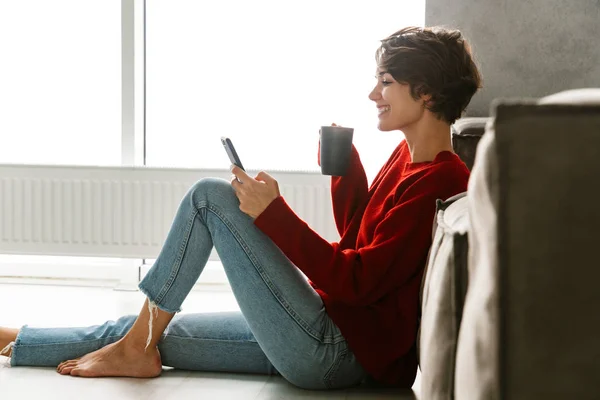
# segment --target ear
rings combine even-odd
[[[423,105],[425,106],[430,102],[432,98],[431,94],[428,94],[424,85],[415,86],[413,98],[414,97],[416,101],[417,99],[423,101]]]
[[[422,107],[428,109],[430,108],[432,96],[428,94],[426,95],[421,95],[420,98],[422,101]]]

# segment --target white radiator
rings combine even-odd
[[[137,167],[111,167],[20,165],[0,165],[0,253],[9,254],[137,258],[157,258],[181,199],[196,181],[204,177],[219,177],[229,180],[230,171]],[[339,239],[332,216],[329,178],[316,173],[306,173],[277,171],[271,174],[278,180],[282,194],[298,215],[325,238],[331,241]]]

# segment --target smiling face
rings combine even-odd
[[[390,73],[382,70],[377,70],[377,84],[369,95],[369,99],[375,102],[378,112],[379,121],[378,126],[378,130],[385,131],[402,130],[406,128],[420,120],[426,110],[423,99],[416,100],[411,96],[409,84],[397,82]]]

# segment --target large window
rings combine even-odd
[[[425,1],[378,0],[374,1],[306,0],[299,2],[267,0],[226,0],[209,2],[193,0],[0,0],[0,163],[100,165],[117,165],[131,161],[152,166],[228,168],[229,164],[218,137],[230,135],[247,169],[317,170],[316,156],[319,126],[334,123],[355,127],[355,143],[371,180],[401,138],[401,133],[378,132],[376,110],[367,96],[375,83],[375,53],[379,40],[406,25],[424,25]],[[122,265],[139,265],[139,260],[0,255],[0,270],[14,276],[25,270],[33,276],[44,277],[135,280],[138,272]],[[139,131],[146,130],[140,143]]]
[[[121,5],[119,1],[63,0],[0,0],[0,90],[0,163],[109,165],[121,163]]]
[[[0,163],[37,164],[121,165],[121,4],[119,0],[102,1],[80,0],[0,0],[0,126]],[[127,277],[126,260],[102,258],[0,255],[0,276],[16,276],[91,279],[97,280],[106,279],[121,280]]]
[[[406,25],[424,25],[424,1],[381,0],[377,1],[308,0],[297,2],[270,0],[227,0],[215,2],[201,2],[194,0],[147,0],[147,161],[148,165],[227,168],[229,163],[218,138],[226,134],[231,137],[246,168],[253,169],[280,169],[315,170],[319,126],[335,123],[355,128],[355,141],[368,174],[372,178],[402,137],[397,133],[381,133],[376,129],[377,119],[375,106],[367,97],[375,82],[375,51],[381,39]]]

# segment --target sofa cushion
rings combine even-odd
[[[497,368],[499,358],[498,339],[499,316],[498,303],[498,259],[497,255],[498,171],[493,127],[489,126],[478,147],[478,155],[469,182],[467,199],[471,222],[468,264],[469,286],[465,300],[457,347],[455,369],[455,395],[457,399],[499,399]]]
[[[566,104],[589,105],[600,105],[600,88],[583,88],[581,89],[576,89],[563,91],[541,98],[538,102],[538,104]]]
[[[600,332],[600,314],[597,309],[600,299],[597,243],[600,221],[597,200],[600,195],[600,187],[596,184],[600,173],[600,101],[593,100],[593,92],[587,90],[583,99],[581,93],[561,93],[541,101],[509,100],[495,101],[494,120],[481,140],[467,195],[471,224],[469,258],[469,284],[458,341],[455,374],[455,397],[461,399],[600,399],[600,387],[597,382],[600,371],[600,347],[597,343]],[[600,100],[600,90],[595,89],[596,99]]]
[[[451,127],[453,148],[456,153],[471,171],[474,162],[478,143],[485,130],[486,123],[489,121],[489,118],[479,118],[470,117],[457,120]]]
[[[421,375],[421,394],[426,399],[453,399],[455,352],[459,326],[462,314],[462,307],[467,286],[467,257],[468,251],[467,232],[469,224],[467,211],[466,192],[443,201],[438,199],[433,241],[426,269],[422,291],[422,314],[419,343]]]

